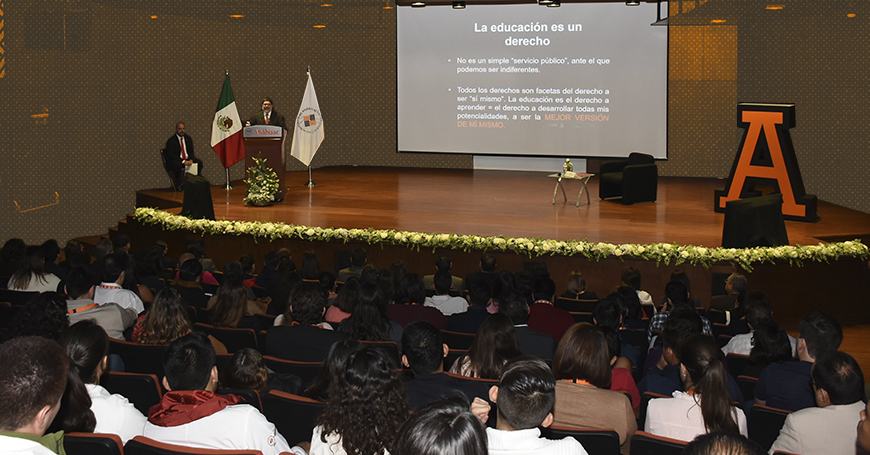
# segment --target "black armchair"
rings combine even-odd
[[[655,202],[657,198],[657,168],[653,157],[643,153],[632,152],[627,159],[601,163],[600,170],[599,197],[603,199],[622,196],[622,203],[626,205],[642,202]]]

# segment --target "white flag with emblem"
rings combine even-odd
[[[309,73],[307,84],[301,105],[296,119],[291,150],[291,155],[307,166],[309,165],[324,138],[323,120],[311,78]]]

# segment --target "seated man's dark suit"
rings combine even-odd
[[[816,406],[814,389],[812,383],[811,372],[813,363],[806,361],[785,361],[787,362],[769,364],[762,373],[756,386],[754,395],[758,399],[765,402],[766,406],[792,411],[796,411],[806,408]]]
[[[447,325],[447,330],[461,333],[476,334],[483,322],[488,318],[490,314],[485,306],[469,306],[465,313],[457,313],[450,316]]]
[[[166,167],[167,171],[173,173],[176,185],[180,184],[185,168],[181,155],[181,147],[179,137],[174,133],[166,142],[164,150],[164,156],[166,160]],[[186,134],[183,136],[185,144],[185,149],[188,159],[198,164],[199,172],[201,176],[204,164],[202,160],[197,158],[194,153],[194,147],[192,138]]]
[[[554,355],[556,344],[552,336],[532,330],[525,324],[515,325],[516,338],[524,354],[529,355],[533,355],[545,360],[552,360]]]
[[[286,130],[287,129],[285,117],[273,109],[270,115],[270,119],[268,125],[273,126],[279,126]],[[265,116],[264,111],[261,110],[250,117],[249,121],[252,126],[257,125],[266,125]]]
[[[265,349],[263,354],[269,355],[288,360],[310,362],[321,362],[325,361],[332,344],[348,337],[343,333],[338,331],[324,329],[315,326],[293,325],[291,326],[275,326],[268,328],[265,339]]]
[[[458,379],[442,372],[416,376],[412,380],[406,381],[404,385],[408,400],[410,410],[415,410],[424,405],[440,399],[458,396],[464,397],[470,403],[476,396],[488,401],[488,394],[491,384],[479,381]]]

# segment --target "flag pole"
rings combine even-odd
[[[228,191],[233,189],[233,187],[230,183],[229,169],[227,168],[225,168],[226,172],[226,185],[225,189]]]
[[[311,167],[309,162],[308,168],[309,178],[309,182],[304,186],[311,188],[315,187],[316,185],[317,184],[312,181],[312,172]],[[307,68],[307,75],[309,79],[310,77],[310,65],[308,65]]]

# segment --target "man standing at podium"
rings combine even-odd
[[[185,124],[179,121],[176,125],[176,133],[168,139],[165,146],[165,152],[166,166],[168,171],[173,173],[176,191],[181,191],[181,178],[187,167],[194,163],[198,163],[198,175],[202,175],[203,161],[195,157],[192,138],[186,134]]]
[[[284,116],[278,112],[273,110],[273,102],[271,98],[265,97],[262,103],[262,110],[252,115],[248,122],[251,126],[256,125],[268,125],[279,126],[286,130],[287,128]]]

